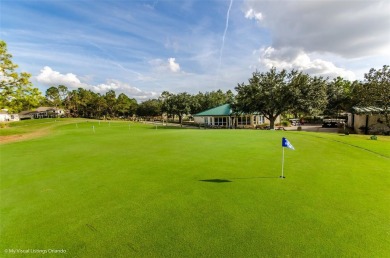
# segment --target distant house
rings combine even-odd
[[[384,110],[382,108],[372,107],[353,107],[352,112],[348,114],[348,126],[354,129],[358,133],[362,133],[366,134],[379,132],[386,132],[390,131],[390,128],[386,125],[385,120]]]
[[[21,119],[28,119],[35,118],[33,119],[48,118],[52,118],[61,117],[65,115],[65,113],[64,109],[62,109],[54,107],[40,107],[33,111],[22,111],[20,114]]]
[[[35,111],[23,111],[19,113],[20,120],[32,119],[33,117],[33,113],[34,115]]]
[[[238,115],[234,114],[230,104],[226,104],[219,106],[193,115],[195,123],[202,124],[209,127],[226,128],[254,128],[258,125],[264,124],[265,123],[269,123],[269,120],[264,117],[263,115],[259,114],[244,114]]]
[[[19,121],[20,119],[18,115],[19,114],[9,114],[7,109],[4,109],[0,110],[0,122],[13,121]]]

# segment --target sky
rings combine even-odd
[[[331,79],[340,76],[349,80],[363,80],[365,74],[372,68],[378,69],[390,63],[390,0],[284,0],[280,1],[246,0],[0,0],[0,39],[7,43],[8,50],[13,56],[13,62],[19,65],[18,71],[31,73],[31,82],[44,93],[49,86],[65,85],[70,90],[84,88],[103,94],[109,90],[125,94],[140,101],[159,97],[164,90],[174,93],[187,92],[193,94],[218,90],[233,90],[240,83],[246,83],[255,71],[266,72],[271,68],[291,70],[295,69],[314,76],[320,76]]]

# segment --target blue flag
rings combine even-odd
[[[291,149],[294,150],[295,150],[295,149],[291,143],[284,137],[282,139],[282,147],[286,147]]]

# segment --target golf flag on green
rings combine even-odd
[[[294,150],[295,150],[295,149],[291,143],[284,137],[282,137],[282,176],[281,174],[280,178],[285,178],[284,175],[284,148],[288,148]]]
[[[282,139],[282,147],[286,147],[291,149],[294,150],[295,150],[295,149],[291,143],[284,137]]]

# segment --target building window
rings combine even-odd
[[[263,124],[264,122],[264,116],[262,115],[256,115],[258,116],[254,116],[254,124]]]
[[[237,120],[237,124],[240,125],[248,125],[252,124],[250,122],[250,116],[241,116],[243,117],[238,117]]]
[[[214,120],[214,125],[219,126],[226,126],[227,124],[227,117],[215,117]]]

